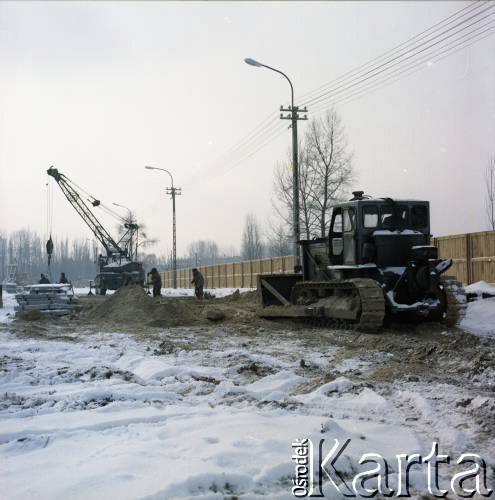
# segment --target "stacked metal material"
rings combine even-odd
[[[20,314],[35,310],[45,314],[60,316],[69,314],[73,312],[76,306],[76,302],[77,298],[74,293],[71,285],[59,284],[41,284],[27,286],[23,288],[23,292],[15,295],[18,304],[15,308],[17,314]]]

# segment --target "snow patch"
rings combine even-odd
[[[461,322],[460,327],[469,332],[482,336],[495,336],[495,298],[489,298],[468,303],[465,316]]]

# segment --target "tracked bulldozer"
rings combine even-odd
[[[452,259],[438,259],[438,249],[430,244],[430,232],[429,201],[397,200],[390,198],[372,198],[359,191],[354,191],[352,199],[333,207],[328,237],[300,241],[302,270],[289,274],[264,274],[258,276],[258,291],[262,305],[259,315],[266,318],[302,318],[316,324],[331,325],[368,331],[379,330],[387,318],[401,318],[442,321],[452,325],[459,321],[465,306],[462,285],[454,279],[441,277],[452,265]]]

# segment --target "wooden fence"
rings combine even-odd
[[[454,275],[465,284],[483,280],[489,283],[495,283],[495,231],[462,234],[433,238],[432,244],[439,248],[439,254],[441,258],[452,258],[454,262],[453,267],[446,274]],[[205,279],[205,288],[255,288],[258,274],[286,272],[293,272],[293,256],[284,256],[248,261],[198,267]],[[191,288],[192,269],[177,269],[177,288]],[[172,271],[162,272],[162,282],[164,287],[171,288],[173,284]]]
[[[451,269],[447,273],[450,275],[454,275],[465,284],[470,284],[481,280],[491,283],[495,283],[495,231],[480,232],[463,234],[440,237],[433,239],[433,244],[437,246],[439,250],[439,256],[442,258],[452,258],[454,263]]]
[[[283,256],[249,261],[205,266],[197,266],[205,278],[205,288],[255,288],[258,274],[293,272],[293,256]],[[192,273],[192,269],[177,269],[177,288],[191,288]],[[162,272],[162,286],[169,288],[173,286],[173,276],[171,271]]]

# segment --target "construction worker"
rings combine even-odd
[[[153,297],[157,297],[161,295],[161,291],[162,283],[161,277],[156,268],[152,268],[148,275],[150,278],[151,283],[153,287]]]
[[[195,267],[192,271],[193,275],[193,279],[190,284],[194,284],[195,288],[195,295],[197,299],[202,300],[203,296],[204,278],[201,272],[196,268]]]
[[[38,283],[41,284],[50,284],[50,282],[48,278],[43,274],[41,274],[41,277]]]
[[[64,272],[61,272],[60,278],[59,279],[59,283],[62,284],[67,284],[68,282],[68,280]]]

